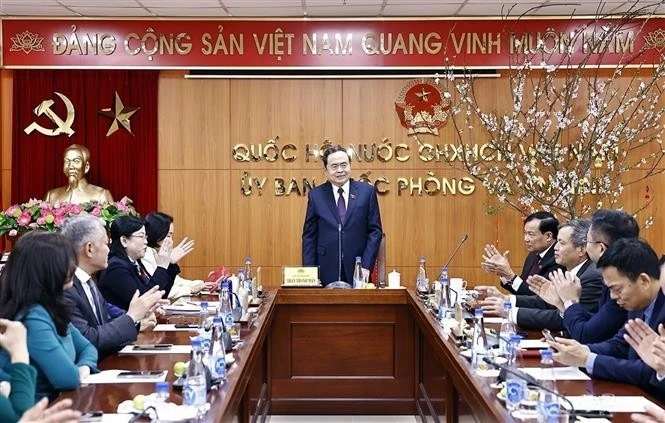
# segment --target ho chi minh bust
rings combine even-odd
[[[53,204],[59,201],[65,201],[70,203],[79,204],[91,201],[106,202],[113,202],[112,196],[109,190],[88,183],[85,177],[90,168],[89,159],[90,155],[89,151],[85,146],[74,144],[65,149],[63,161],[63,171],[68,180],[68,185],[56,188],[51,190],[46,194],[45,201]]]

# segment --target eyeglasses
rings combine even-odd
[[[127,237],[132,237],[141,239],[145,239],[147,236],[146,232],[141,234],[133,234]]]
[[[607,244],[602,241],[595,241],[589,240],[587,239],[586,243],[589,244],[600,244],[606,247],[607,249]]]

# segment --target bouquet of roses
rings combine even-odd
[[[22,204],[13,205],[0,214],[0,235],[16,236],[34,230],[56,231],[68,217],[87,214],[99,217],[104,220],[107,227],[119,216],[126,215],[139,216],[132,204],[132,200],[124,196],[120,201],[109,203],[102,203],[94,201],[78,204],[71,204],[67,202],[57,202],[53,204],[35,199]]]

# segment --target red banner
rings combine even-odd
[[[535,66],[588,64],[599,65],[658,63],[665,48],[664,18],[625,20],[555,19],[483,20],[261,20],[154,20],[2,20],[3,68],[35,67],[152,68],[324,69],[421,68],[441,69],[446,66],[474,68],[504,68],[529,62]]]

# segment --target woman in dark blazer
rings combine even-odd
[[[147,245],[146,230],[141,220],[132,216],[121,216],[111,224],[111,243],[107,270],[106,269],[99,274],[98,287],[107,301],[126,310],[136,292],[140,295],[157,285],[161,290],[165,291],[164,297],[166,299],[174,283],[175,277],[180,271],[178,266],[170,266],[170,247],[161,248],[157,258],[157,268],[151,276],[140,261],[146,253]]]

